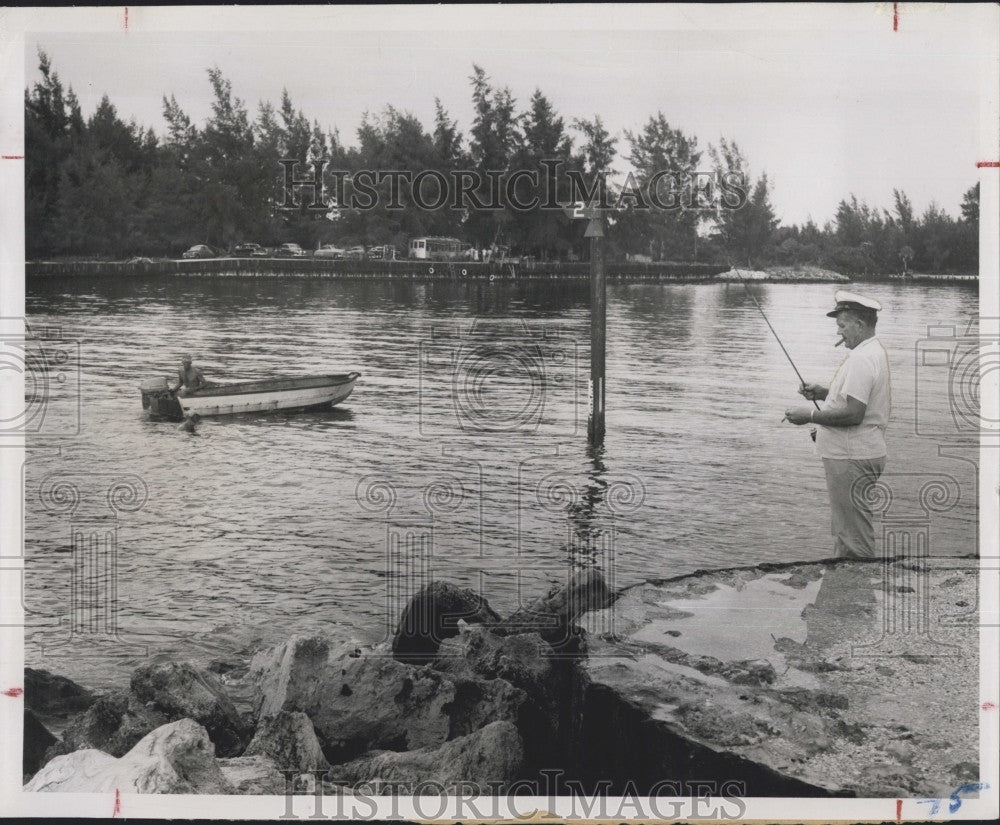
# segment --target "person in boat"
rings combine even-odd
[[[178,374],[178,385],[173,388],[175,392],[183,396],[208,386],[208,383],[201,370],[193,365],[191,356],[186,354],[182,358],[182,367]]]
[[[836,292],[836,307],[826,315],[836,319],[840,340],[850,352],[838,369],[829,388],[816,384],[804,384],[798,392],[810,400],[823,401],[820,410],[810,407],[791,408],[786,413],[787,420],[796,425],[818,424],[816,446],[823,461],[832,514],[832,533],[835,537],[835,550],[838,557],[875,558],[875,543],[870,502],[871,488],[883,473],[887,452],[884,434],[890,413],[890,374],[887,353],[874,333],[881,304],[873,299],[844,290]]]

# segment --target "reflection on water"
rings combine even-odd
[[[573,540],[567,548],[571,564],[584,567],[597,565],[602,561],[600,540],[601,534],[598,509],[605,501],[608,485],[606,478],[608,471],[603,459],[605,450],[603,445],[587,445],[586,454],[592,466],[588,471],[579,499],[567,504],[567,514],[572,528]]]
[[[863,565],[833,565],[825,568],[820,586],[813,603],[804,613],[808,631],[805,642],[810,648],[820,651],[851,641],[858,643],[868,642],[877,618],[877,607],[872,576],[879,569],[873,566],[870,571]]]
[[[741,285],[612,285],[608,291],[608,435],[603,449],[587,450],[586,433],[589,325],[588,284],[384,281],[337,282],[318,279],[167,278],[147,280],[37,280],[28,285],[29,321],[79,343],[83,391],[80,435],[32,442],[26,469],[27,660],[101,688],[125,681],[131,661],[42,656],[40,645],[58,641],[71,598],[71,521],[115,518],[121,632],[147,642],[153,655],[181,655],[201,661],[301,633],[324,632],[373,640],[385,636],[400,600],[420,583],[391,566],[390,542],[418,537],[424,573],[481,589],[496,610],[505,614],[564,578],[568,565],[599,565],[617,586],[707,568],[827,557],[832,546],[823,470],[805,431],[779,423],[786,406],[801,403],[794,374]],[[928,471],[948,473],[963,490],[954,507],[934,513],[929,530],[932,554],[964,554],[975,549],[975,466],[937,453],[952,419],[949,398],[941,393],[916,398],[915,350],[931,322],[961,323],[977,309],[976,292],[965,287],[866,286],[887,307],[878,329],[893,366],[893,410],[886,477],[900,482]],[[361,371],[353,396],[333,411],[202,419],[194,436],[143,415],[137,385],[146,378],[173,373],[187,350],[210,380],[235,381],[277,375]],[[823,317],[835,289],[824,285],[752,285],[753,290],[808,381],[828,382],[842,358],[832,320]],[[112,513],[103,485],[124,474],[138,474],[150,493],[142,508]],[[38,486],[52,474],[73,476],[80,497],[73,514],[41,505]],[[938,435],[928,438],[916,431],[917,409]]]

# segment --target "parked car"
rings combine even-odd
[[[319,247],[314,253],[314,257],[320,258],[339,260],[345,256],[345,250],[332,244],[326,244]]]
[[[232,249],[231,255],[235,257],[251,257],[255,255],[261,256],[266,254],[266,251],[258,244],[250,242],[236,244]]]
[[[397,249],[392,245],[384,245],[371,248],[368,253],[368,257],[374,260],[395,260],[397,256]]]
[[[354,246],[345,250],[343,257],[346,259],[357,260],[361,260],[367,257],[365,249],[363,246]]]
[[[217,253],[210,247],[204,244],[197,244],[188,249],[182,256],[185,259],[212,258],[217,257]]]
[[[274,255],[282,257],[304,257],[306,253],[301,246],[295,243],[283,243],[277,250],[276,248]]]

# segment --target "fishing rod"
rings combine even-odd
[[[771,323],[767,317],[759,303],[746,282],[739,273],[738,269],[730,265],[733,272],[741,283],[768,326],[800,381],[801,386],[804,388],[806,384],[801,374]],[[815,398],[811,400],[818,411],[821,409]]]

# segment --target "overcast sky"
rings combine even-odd
[[[839,200],[852,193],[873,205],[890,207],[892,188],[904,189],[920,212],[933,200],[956,216],[962,193],[978,180],[977,160],[982,160],[983,99],[995,91],[997,34],[985,8],[902,6],[898,30],[893,32],[891,3],[832,9],[789,5],[779,11],[748,7],[657,9],[650,7],[515,7],[467,10],[432,7],[297,12],[286,9],[198,12],[175,17],[134,8],[126,31],[121,8],[86,17],[84,11],[38,17],[24,41],[26,83],[38,80],[36,48],[44,48],[64,83],[72,86],[88,116],[105,92],[122,114],[163,133],[162,96],[172,94],[197,124],[208,116],[211,93],[206,68],[217,65],[253,112],[261,99],[277,102],[286,87],[295,105],[352,146],[363,113],[389,104],[417,115],[430,130],[437,96],[467,136],[472,117],[469,80],[473,63],[483,66],[496,85],[509,87],[521,107],[539,87],[566,120],[599,114],[613,134],[639,130],[651,114],[662,111],[671,125],[697,137],[701,148],[723,136],[734,139],[748,157],[753,175],[768,172],[775,209],[784,223],[830,220]],[[86,20],[94,31],[66,32]]]

